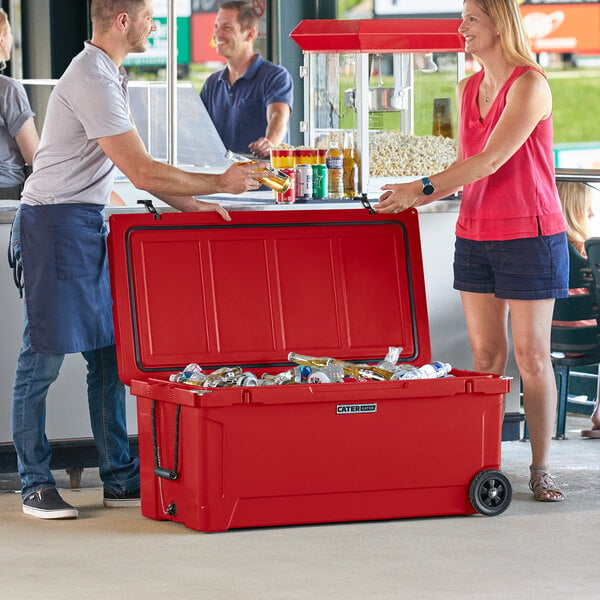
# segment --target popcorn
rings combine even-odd
[[[396,131],[373,131],[369,133],[370,155],[370,177],[392,177],[417,176],[439,172],[449,166],[456,158],[457,145],[455,139],[438,136],[417,136],[409,135]],[[334,142],[343,145],[343,132],[331,132],[320,137],[317,142],[317,147],[324,148],[328,147]]]

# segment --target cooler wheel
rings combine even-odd
[[[472,480],[469,491],[469,499],[474,509],[478,512],[486,516],[495,516],[505,511],[510,504],[512,495],[512,488],[509,479],[499,471],[495,470],[485,470],[478,473]]]

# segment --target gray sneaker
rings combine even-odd
[[[26,497],[23,502],[23,513],[42,519],[74,519],[78,517],[78,510],[67,503],[62,499],[55,487],[48,487],[33,493]]]

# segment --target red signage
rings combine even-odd
[[[527,31],[532,43],[532,50],[537,53],[543,52],[560,53],[574,52],[578,54],[600,54],[600,2],[556,3],[545,2],[535,4],[523,3],[521,8]]]
[[[225,62],[224,58],[217,54],[213,37],[213,28],[216,14],[212,13],[198,13],[191,16],[191,51],[193,63],[218,62]]]

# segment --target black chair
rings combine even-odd
[[[555,301],[553,320],[563,322],[594,321],[593,325],[580,326],[553,324],[551,334],[551,358],[557,383],[558,397],[556,432],[555,439],[565,439],[565,434],[569,381],[572,369],[588,366],[596,366],[600,364],[600,331],[599,327],[600,305],[600,238],[595,238],[596,242],[590,244],[596,268],[592,268],[592,258],[586,244],[587,260],[569,243],[569,263],[570,267],[569,282],[569,290],[582,290],[583,293],[576,293]]]

